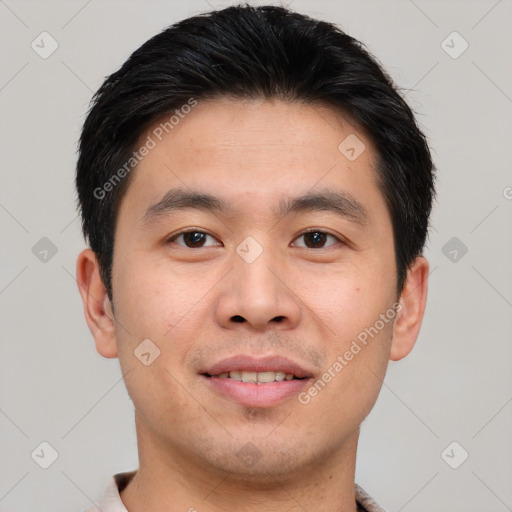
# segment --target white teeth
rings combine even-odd
[[[271,371],[266,371],[268,372],[259,372],[257,375],[257,381],[260,383],[264,383],[273,382],[275,379],[275,372]]]
[[[242,371],[241,374],[241,380],[246,383],[256,383],[258,379],[257,378],[257,374],[256,372],[252,372]]]
[[[231,371],[222,373],[217,376],[219,378],[229,378],[247,383],[270,383],[275,381],[279,382],[285,380],[294,380],[294,374],[287,374],[281,371],[276,372],[270,371],[261,372],[239,371]]]

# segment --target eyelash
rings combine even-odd
[[[166,244],[174,243],[177,238],[188,233],[198,233],[203,234],[215,239],[215,237],[204,231],[197,229],[189,229],[178,232],[166,240]],[[344,244],[343,240],[329,232],[321,229],[311,228],[299,234],[294,240],[298,239],[308,234],[313,233],[319,233],[324,234],[333,238],[339,243]],[[190,250],[195,248],[185,246],[185,245],[175,244]],[[326,247],[315,248],[318,249],[324,249],[331,246],[337,244],[332,244]],[[197,249],[201,249],[205,247],[200,247]],[[306,246],[302,248],[307,248]]]

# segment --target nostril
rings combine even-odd
[[[283,321],[286,318],[283,316],[278,316],[273,319],[274,321],[279,323]]]
[[[232,320],[235,322],[242,323],[246,320],[244,318],[239,315],[236,315],[232,317]]]

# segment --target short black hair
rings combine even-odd
[[[245,4],[200,14],[172,25],[150,39],[134,52],[119,70],[107,77],[93,97],[80,139],[76,183],[84,236],[98,258],[102,280],[112,302],[112,273],[114,238],[118,206],[129,182],[130,171],[137,163],[133,156],[135,145],[149,124],[194,101],[224,96],[242,99],[281,99],[292,102],[323,103],[349,116],[370,139],[376,148],[378,182],[392,218],[397,274],[397,291],[401,293],[410,264],[422,253],[428,232],[428,224],[434,196],[434,167],[426,138],[418,126],[413,113],[386,72],[362,44],[333,24],[276,6],[252,6]]]

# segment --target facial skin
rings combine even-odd
[[[140,469],[121,496],[129,512],[189,510],[193,506],[200,512],[225,510],[264,511],[281,510],[355,511],[354,474],[359,426],[375,404],[389,360],[398,360],[407,355],[415,343],[423,316],[427,291],[428,262],[420,256],[409,269],[405,288],[400,297],[401,309],[307,405],[298,401],[298,392],[271,405],[246,405],[219,391],[201,372],[231,355],[282,356],[300,365],[311,378],[299,382],[305,392],[348,350],[359,334],[378,320],[397,301],[395,256],[391,218],[376,180],[375,151],[369,139],[331,107],[274,101],[252,101],[223,98],[201,102],[139,163],[119,208],[115,236],[113,271],[114,316],[100,276],[96,256],[87,248],[78,257],[77,276],[86,318],[95,339],[97,351],[106,358],[118,357],[135,410]],[[366,219],[356,219],[325,210],[291,212],[281,217],[275,214],[281,203],[305,194],[330,191],[347,194],[364,208]],[[143,219],[149,207],[174,188],[214,195],[229,204],[231,213],[189,208]],[[349,134],[355,134],[367,147],[352,163],[337,148]],[[133,353],[144,339],[149,339],[160,349],[160,356],[146,367]],[[251,236],[263,250],[253,262],[247,262],[236,249]],[[256,454],[250,462],[236,454],[244,447]],[[184,230],[206,233],[172,238]],[[159,123],[155,123],[141,138],[142,143]],[[310,229],[321,234],[303,236]]]

